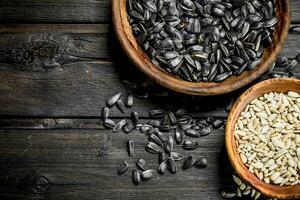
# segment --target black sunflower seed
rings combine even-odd
[[[205,158],[200,158],[202,159],[198,159],[194,162],[193,167],[195,168],[202,169],[207,168],[208,164],[207,163],[207,159]]]
[[[174,133],[174,137],[177,144],[180,144],[182,142],[183,138],[182,134],[181,133],[177,128]]]
[[[132,172],[132,179],[134,184],[138,185],[139,184],[141,180],[141,176],[138,170],[134,169]]]
[[[109,114],[109,110],[110,111],[108,107],[103,107],[102,112],[102,118],[104,122],[106,119],[108,119]]]
[[[199,147],[200,147],[199,143],[195,141],[184,141],[183,144],[183,148],[186,150],[193,150]]]
[[[115,133],[120,132],[122,129],[126,124],[127,123],[126,119],[123,119],[118,122],[117,123],[113,128],[112,132],[113,131]]]
[[[211,128],[209,127],[206,127],[202,128],[199,132],[199,136],[205,136],[211,133]]]
[[[145,171],[146,169],[146,161],[144,159],[140,158],[139,158],[136,163],[137,166],[140,170]]]
[[[199,132],[193,129],[188,129],[185,131],[185,135],[188,136],[198,138],[200,136]]]
[[[124,113],[126,108],[125,107],[123,100],[119,99],[117,102],[117,106],[119,110],[123,113]]]
[[[107,99],[106,103],[108,107],[111,107],[118,101],[122,94],[121,92],[115,94],[114,95]]]
[[[166,161],[166,157],[164,153],[165,152],[159,152],[158,157],[158,162],[159,164],[165,161]]]
[[[128,94],[126,104],[127,107],[132,107],[133,105],[133,95],[132,94]]]
[[[167,142],[166,140],[165,148],[164,148],[167,153],[169,153],[173,151],[174,147],[174,140],[172,136],[169,136]]]
[[[167,162],[166,161],[162,161],[164,162],[161,162],[157,170],[159,174],[165,174],[168,168]]]
[[[127,143],[127,149],[129,156],[134,156],[135,152],[135,145],[133,140],[129,140]]]
[[[151,134],[148,139],[149,141],[153,142],[158,145],[158,146],[163,147],[163,142],[159,139],[160,138],[155,135],[156,134]]]
[[[106,119],[105,121],[104,119],[104,126],[108,128],[112,128],[111,129],[115,127],[116,125],[114,121],[110,119]]]
[[[170,158],[171,156],[174,160],[175,161],[179,161],[183,159],[183,155],[176,152],[171,152],[170,154]]]
[[[118,168],[118,175],[124,174],[128,168],[128,163],[125,161],[123,161]]]
[[[136,124],[137,124],[139,120],[139,116],[137,112],[132,112],[131,115],[132,121]]]
[[[165,111],[160,109],[154,109],[156,110],[151,110],[149,113],[150,116],[154,118],[160,118],[164,116],[165,115]]]
[[[182,166],[182,170],[186,170],[192,168],[195,162],[196,162],[196,158],[192,155],[191,155],[186,158],[185,159]]]
[[[170,157],[166,160],[167,166],[167,170],[168,168],[169,172],[175,174],[177,171],[177,167],[175,162],[173,158],[171,157]]]
[[[152,142],[149,142],[145,148],[145,150],[149,153],[154,154],[158,154],[161,150],[159,146]]]

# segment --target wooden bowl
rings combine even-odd
[[[232,108],[227,120],[225,140],[226,146],[230,161],[240,177],[248,184],[249,184],[258,190],[265,195],[270,197],[282,199],[300,199],[300,185],[288,186],[283,186],[268,184],[260,180],[253,174],[249,172],[247,167],[243,163],[237,150],[234,135],[234,130],[236,122],[240,114],[251,101],[256,98],[263,95],[264,93],[275,92],[279,92],[286,93],[289,91],[294,91],[300,93],[300,80],[285,78],[281,78],[277,79],[270,79],[259,83],[255,85],[242,94],[238,100],[237,100]]]
[[[240,88],[253,81],[263,74],[275,60],[277,56],[282,49],[287,38],[290,22],[290,0],[277,0],[277,14],[279,21],[276,27],[272,44],[269,48],[265,49],[261,64],[254,70],[250,71],[246,71],[239,76],[232,76],[223,82],[219,83],[210,82],[208,83],[202,82],[198,83],[185,81],[182,79],[165,71],[158,66],[154,65],[143,50],[138,44],[132,32],[132,30],[127,19],[126,0],[113,0],[112,8],[113,14],[113,22],[116,33],[121,45],[129,57],[135,65],[152,79],[158,83],[170,89],[183,93],[195,95],[200,95],[204,96],[209,95],[215,95],[229,92]]]

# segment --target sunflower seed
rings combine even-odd
[[[206,127],[202,128],[199,132],[199,136],[205,136],[211,133],[211,128],[209,127]]]
[[[126,125],[125,126],[124,125],[122,129],[126,134],[131,132],[134,128],[135,127],[133,123],[131,122],[133,121],[127,121]]]
[[[163,143],[155,134],[151,134],[148,139],[149,141],[153,142],[158,145],[158,146],[163,147]]]
[[[103,121],[107,120],[109,115],[109,111],[110,111],[108,107],[103,107],[102,112],[102,117]]]
[[[123,114],[125,110],[125,106],[124,103],[120,98],[117,102],[117,106],[119,110],[120,110]]]
[[[188,129],[185,131],[185,135],[188,136],[198,138],[200,136],[199,132],[193,129]]]
[[[174,133],[174,137],[177,144],[180,144],[182,142],[183,138],[182,134],[181,133],[177,128]]]
[[[128,94],[126,104],[127,107],[132,107],[133,105],[133,95],[132,94]]]
[[[149,142],[145,148],[145,150],[149,153],[154,154],[158,154],[161,150],[159,146],[152,142]]]
[[[135,152],[134,154],[135,148],[134,141],[133,140],[129,140],[127,143],[127,149],[129,156],[134,156]]]
[[[126,124],[127,123],[126,119],[123,119],[118,122],[117,123],[113,128],[112,132],[113,131],[115,133],[120,132],[122,129]]]
[[[138,170],[134,169],[132,172],[132,179],[134,184],[138,185],[139,184],[141,180],[141,176]]]
[[[125,161],[123,161],[118,168],[118,175],[121,175],[125,173],[128,168],[128,163]]]
[[[107,99],[106,103],[108,107],[111,107],[118,101],[122,94],[121,92],[115,94],[114,95]]]
[[[108,128],[112,128],[111,129],[115,127],[116,125],[114,121],[110,119],[106,119],[105,121],[104,119],[104,126]]]
[[[164,116],[165,115],[165,111],[160,109],[154,109],[156,110],[151,110],[149,113],[150,116],[154,118],[160,118]]]
[[[200,158],[202,159],[198,159],[194,162],[193,167],[200,169],[207,168],[208,164],[207,163],[207,159],[205,158]]]
[[[139,120],[139,116],[137,112],[131,112],[131,116],[133,123],[137,124]]]
[[[177,167],[175,162],[173,158],[171,157],[169,157],[166,161],[167,165],[167,169],[168,169],[170,173],[175,174],[177,171]]]
[[[167,142],[166,140],[165,148],[164,148],[167,153],[169,153],[173,151],[174,147],[174,140],[172,136],[169,136]]]
[[[193,150],[199,147],[200,147],[199,143],[195,141],[184,141],[183,144],[183,148],[187,150]]]
[[[196,162],[196,158],[192,155],[191,155],[186,158],[185,159],[182,166],[182,170],[186,170],[192,168],[195,162]]]
[[[164,153],[163,152],[159,152],[158,157],[158,163],[160,164],[166,160],[166,157]]]
[[[179,161],[183,159],[183,155],[180,154],[176,152],[171,152],[170,154],[170,158],[171,156],[175,161]]]
[[[145,171],[146,169],[146,161],[144,159],[140,158],[139,158],[136,163],[137,166],[140,170]]]
[[[161,162],[157,170],[159,174],[165,174],[168,168],[167,162],[166,161],[162,161],[164,162]]]

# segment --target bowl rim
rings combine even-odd
[[[285,10],[281,16],[280,19],[281,28],[276,28],[276,31],[280,31],[277,35],[278,38],[277,45],[266,48],[272,50],[271,56],[266,57],[265,52],[263,57],[265,61],[264,63],[260,63],[254,70],[244,72],[238,76],[232,76],[226,80],[220,83],[207,82],[200,82],[198,83],[186,81],[175,77],[152,63],[146,54],[137,43],[132,33],[129,23],[127,19],[126,0],[112,0],[112,19],[117,38],[125,52],[132,62],[143,72],[156,82],[163,86],[175,91],[187,94],[205,96],[215,95],[227,93],[238,89],[252,82],[265,73],[276,58],[276,57],[282,49],[287,38],[289,29],[291,16],[290,13],[290,0],[276,0],[282,3]]]
[[[277,198],[282,199],[300,199],[300,185],[288,186],[281,186],[273,184],[268,184],[263,181],[259,180],[254,174],[250,173],[248,169],[242,162],[238,152],[235,150],[237,149],[233,132],[230,131],[234,128],[236,121],[234,120],[235,116],[239,115],[238,111],[241,106],[241,103],[246,100],[249,101],[253,100],[255,97],[251,96],[253,91],[254,92],[262,88],[268,87],[272,84],[288,83],[288,84],[300,86],[300,80],[292,78],[272,78],[274,79],[269,79],[258,83],[254,85],[248,89],[237,99],[232,108],[227,119],[225,131],[225,143],[228,156],[231,163],[233,167],[242,180],[249,184],[258,190],[263,194],[269,197]],[[274,187],[274,190],[265,187],[266,185]],[[288,191],[288,193],[284,192],[279,189],[284,189],[284,191]],[[297,193],[293,193],[292,191],[298,191]],[[245,105],[243,108],[247,107]]]

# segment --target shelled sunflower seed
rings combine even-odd
[[[238,1],[233,0],[219,1],[181,0],[128,0],[127,5],[128,19],[135,37],[137,41],[154,64],[159,66],[166,71],[180,77],[185,80],[195,82],[206,82],[210,81],[219,82],[223,81],[233,75],[238,76],[246,70],[254,70],[260,62],[264,48],[268,47],[271,43],[275,26],[278,21],[276,14],[276,6],[272,0]]]
[[[300,184],[300,99],[300,94],[290,91],[285,94],[273,92],[265,94],[251,101],[240,115],[235,126],[234,137],[242,162],[248,167],[250,172],[254,174],[261,180],[267,183],[277,184],[281,186],[286,185],[295,185]]]
[[[262,195],[261,194],[260,192],[250,186],[246,184],[236,175],[232,175],[233,180],[237,187],[236,190],[223,190],[221,193],[222,198],[227,199],[236,198],[234,197],[239,197],[242,199],[246,198],[246,196],[254,200],[264,199],[269,200],[279,200],[276,198],[269,198]]]

